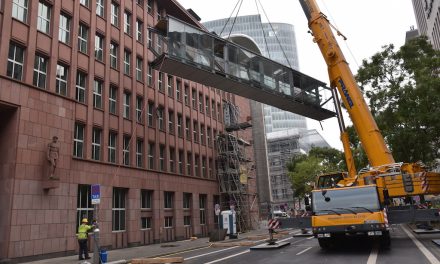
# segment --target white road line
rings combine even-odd
[[[376,245],[374,245],[367,261],[367,264],[376,264],[377,259],[378,255],[378,246]]]
[[[300,255],[305,252],[311,249],[313,247],[309,247],[307,248],[296,254],[296,255]]]
[[[424,245],[408,230],[405,226],[401,225],[401,226],[405,233],[409,236],[419,249],[425,256],[431,264],[440,264],[440,262]]]
[[[228,248],[215,251],[203,254],[190,257],[184,259],[184,260],[188,260],[201,257],[204,256],[213,254],[224,251],[230,250],[236,248],[240,247],[238,246],[233,246],[235,247],[230,247]]]
[[[306,238],[309,240],[314,238],[314,236],[310,236],[312,237]]]
[[[204,263],[206,264],[210,264],[215,263],[231,258],[247,253],[251,252],[249,251],[251,250],[245,250],[247,251],[243,251],[233,255],[231,255],[227,257],[220,259],[215,260],[210,262]]]

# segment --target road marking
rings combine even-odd
[[[308,239],[309,240],[315,238],[312,236],[306,239]]]
[[[367,264],[376,264],[378,255],[378,246],[376,245],[374,245],[367,261]]]
[[[313,247],[309,247],[307,248],[296,254],[296,255],[300,255],[305,252],[311,249]]]
[[[240,247],[239,246],[236,246],[228,248],[215,251],[206,253],[199,255],[194,256],[186,258],[183,260],[188,260],[201,257],[204,256],[213,254],[224,251],[230,250],[236,248]]]
[[[231,255],[227,257],[220,259],[215,260],[210,262],[204,263],[206,264],[210,264],[215,263],[231,258],[247,253],[251,252],[249,251],[251,250],[245,250],[247,251],[243,251],[233,255]]]
[[[404,225],[401,226],[405,233],[409,236],[419,249],[425,256],[429,261],[432,264],[440,264],[440,262],[424,245],[409,231]]]

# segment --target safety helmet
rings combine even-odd
[[[83,218],[82,221],[82,223],[88,223],[88,219],[87,218]]]

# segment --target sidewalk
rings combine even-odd
[[[142,246],[129,248],[110,250],[108,252],[108,262],[122,260],[126,260],[128,261],[134,258],[157,257],[175,253],[183,252],[188,250],[206,247],[210,246],[209,237],[205,237],[190,241],[192,240],[187,240]],[[47,259],[25,263],[39,264],[82,263],[85,261],[78,261],[78,255],[64,257]],[[231,241],[231,242],[244,240],[249,237],[260,235],[268,235],[268,229],[260,229],[258,230],[253,230],[247,233],[239,234],[238,239],[227,239],[224,241]],[[92,258],[88,260],[91,264],[93,259],[93,254],[89,254]]]

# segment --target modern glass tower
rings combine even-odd
[[[222,19],[205,22],[203,24],[209,31],[214,32],[222,37],[226,38],[230,36],[244,35],[255,41],[261,51],[262,55],[297,70],[299,69],[298,62],[296,40],[293,25],[282,23],[262,23],[260,15],[250,15],[246,16],[240,16],[236,18],[234,23],[234,18],[229,19]],[[285,129],[295,128],[302,132],[307,130],[306,118],[302,116],[281,110],[275,107],[264,105],[264,111],[265,129],[266,133],[287,130]]]

